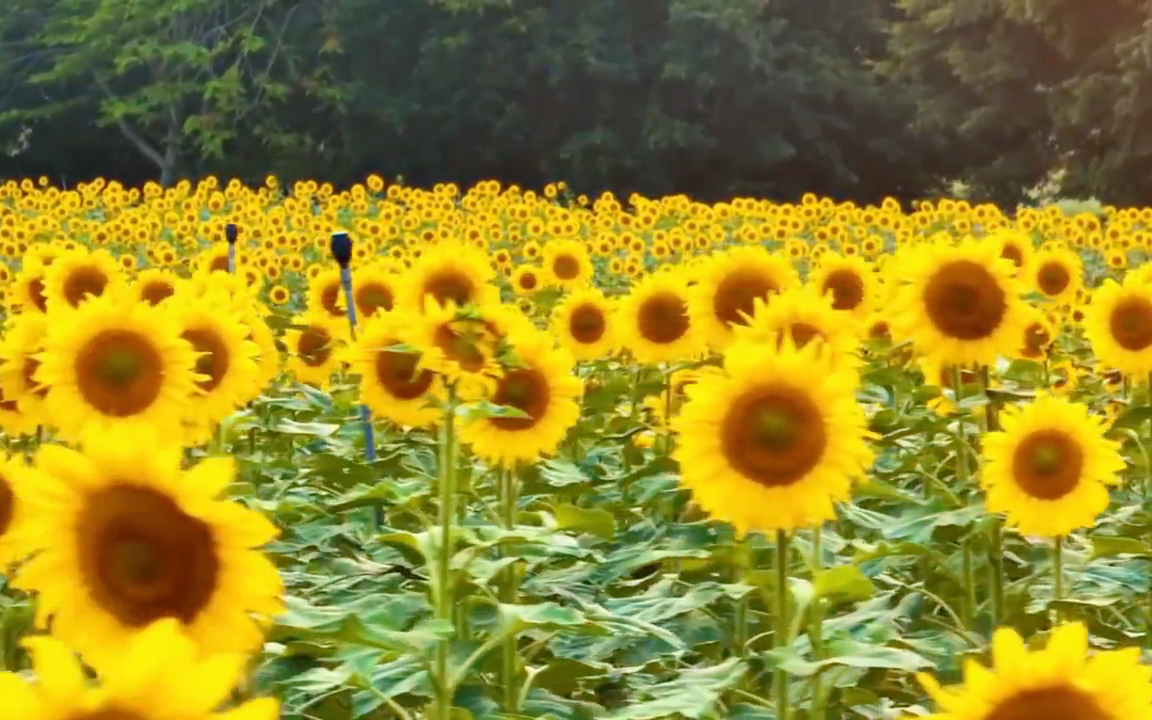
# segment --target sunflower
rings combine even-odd
[[[0,693],[4,698],[7,720],[74,720],[80,718],[114,720],[278,720],[279,703],[270,697],[249,700],[226,712],[213,712],[225,704],[234,688],[241,682],[248,663],[243,653],[200,656],[194,643],[182,633],[178,622],[163,619],[151,624],[118,648],[114,659],[98,663],[99,685],[93,682],[72,649],[53,636],[34,636],[23,641],[33,660],[36,681],[15,673],[0,673]]]
[[[370,265],[356,272],[353,283],[353,297],[358,320],[365,320],[393,310],[395,306],[399,276],[379,265]]]
[[[590,361],[604,358],[615,348],[615,337],[614,314],[607,299],[600,290],[590,287],[570,293],[553,311],[550,329],[561,345],[567,349],[577,360]]]
[[[23,312],[47,312],[47,300],[44,280],[46,267],[39,263],[26,261],[21,272],[14,279],[14,286],[10,302],[20,307]]]
[[[326,314],[330,317],[339,320],[346,316],[345,302],[339,269],[330,269],[322,272],[310,281],[307,296],[307,307],[309,312]]]
[[[325,312],[311,312],[293,319],[293,328],[285,333],[284,340],[289,356],[287,368],[297,381],[321,388],[327,387],[331,380],[331,376],[339,368],[338,345],[342,334],[337,328],[337,322]]]
[[[195,388],[195,354],[190,344],[179,336],[179,330],[166,310],[130,300],[115,300],[107,295],[88,301],[66,317],[54,319],[48,326],[34,381],[49,388],[45,401],[46,413],[65,439],[83,442],[88,435],[120,426],[151,428],[178,434],[181,416]]]
[[[1121,284],[1108,280],[1094,292],[1091,302],[1086,308],[1083,329],[1095,355],[1103,364],[1115,368],[1128,376],[1143,380],[1152,372],[1152,285],[1144,284],[1136,275],[1128,275]]]
[[[138,300],[153,305],[159,305],[175,294],[181,286],[183,280],[170,271],[161,269],[149,269],[139,273],[131,288],[134,295]]]
[[[1000,257],[1012,262],[1015,268],[1014,274],[1018,275],[1029,266],[1035,249],[1031,238],[1025,233],[1019,231],[1003,229],[996,231],[990,235],[989,242],[994,243],[998,250]]]
[[[0,388],[3,392],[3,397],[18,404],[20,411],[28,421],[40,424],[48,424],[45,409],[45,399],[49,388],[34,380],[40,364],[38,357],[44,348],[44,340],[50,322],[47,315],[33,313],[16,316],[11,320],[3,341],[0,345]]]
[[[35,553],[17,572],[13,585],[38,594],[38,624],[51,623],[53,634],[76,648],[95,665],[103,658],[114,658],[126,640],[157,619],[175,618],[203,652],[251,652],[263,643],[263,626],[281,610],[282,583],[274,565],[257,549],[274,539],[278,530],[260,514],[220,496],[235,476],[232,458],[211,458],[181,472],[182,451],[178,445],[154,442],[164,436],[121,429],[108,434],[108,442],[88,445],[83,454],[60,446],[43,445],[20,490],[25,513],[19,526],[18,542]]]
[[[181,337],[190,344],[197,355],[195,367],[197,389],[184,413],[185,435],[186,442],[194,445],[209,440],[216,425],[238,408],[258,395],[262,389],[259,383],[259,370],[256,359],[261,349],[249,339],[249,329],[238,316],[229,312],[223,304],[198,302],[181,302],[175,312]]]
[[[1125,466],[1119,444],[1104,437],[1106,426],[1101,418],[1091,415],[1086,407],[1058,397],[1042,396],[1026,406],[1007,406],[1002,415],[1002,431],[984,435],[984,464],[981,481],[987,492],[987,506],[990,511],[1006,513],[1009,523],[1026,535],[1057,536],[1094,524],[1095,517],[1107,507],[1109,500],[1107,486],[1120,482],[1117,475]]]
[[[291,299],[291,292],[285,287],[281,285],[274,285],[269,290],[269,300],[272,304],[279,305],[287,304]]]
[[[1089,657],[1088,632],[1082,623],[1070,623],[1058,627],[1052,632],[1045,649],[1030,651],[1014,628],[999,628],[994,634],[992,644],[993,668],[987,669],[971,660],[964,666],[964,684],[944,689],[931,675],[919,674],[918,679],[941,710],[928,718],[935,720],[1129,720],[1148,717],[1152,698],[1152,669],[1142,665],[1139,647],[1099,652]]]
[[[1075,389],[1078,382],[1078,375],[1076,367],[1069,361],[1065,361],[1052,365],[1050,372],[1052,389],[1052,393],[1063,396],[1069,396]]]
[[[689,359],[703,352],[704,345],[700,330],[691,321],[688,310],[688,288],[685,277],[678,271],[671,270],[644,277],[620,303],[617,318],[623,343],[640,363],[670,362]]]
[[[506,368],[497,382],[489,401],[496,405],[512,407],[522,412],[525,417],[483,417],[470,420],[461,429],[461,441],[470,444],[473,455],[493,463],[513,468],[518,462],[532,463],[542,455],[553,453],[568,431],[579,420],[580,410],[579,400],[583,389],[581,381],[573,375],[573,359],[566,350],[556,348],[550,335],[533,329],[513,335],[508,340],[516,359],[515,365]]]
[[[361,401],[378,417],[406,427],[426,427],[436,423],[442,413],[431,404],[431,400],[442,393],[441,381],[431,370],[419,368],[419,353],[405,352],[393,347],[403,344],[404,331],[415,319],[402,313],[383,313],[365,322],[361,328],[357,342],[349,348],[348,356],[352,372],[360,376]]]
[[[697,328],[712,349],[722,351],[735,340],[732,328],[747,324],[753,313],[756,300],[765,301],[772,295],[799,285],[799,279],[790,261],[783,257],[772,255],[759,247],[740,247],[728,252],[710,257],[694,271],[696,282],[689,290],[688,313],[691,325]]]
[[[541,269],[533,265],[521,265],[514,270],[511,279],[511,285],[514,291],[520,295],[529,295],[539,290],[543,287],[543,280],[541,276]]]
[[[490,395],[502,371],[499,360],[505,349],[507,336],[514,332],[524,331],[532,325],[516,308],[493,304],[458,308],[450,301],[443,306],[429,298],[423,315],[411,317],[404,331],[404,342],[420,352],[419,369],[428,369],[442,376],[445,382],[454,386],[459,397],[467,401],[475,401]]]
[[[821,294],[832,296],[832,306],[834,310],[845,312],[858,319],[866,318],[873,306],[879,291],[876,273],[873,265],[861,257],[845,257],[829,253],[822,256],[820,263],[810,278],[808,284],[818,289]]]
[[[592,280],[593,268],[588,251],[583,243],[573,240],[553,240],[544,245],[542,251],[542,268],[546,284],[570,290],[588,285]]]
[[[400,290],[400,307],[409,311],[420,312],[430,306],[424,300],[431,295],[435,304],[441,306],[451,303],[459,308],[471,304],[482,305],[498,301],[498,289],[491,283],[493,272],[485,253],[472,246],[457,242],[444,242],[427,248],[404,277]]]
[[[999,257],[997,248],[991,244],[978,244],[969,241],[957,246],[924,245],[910,248],[895,268],[905,281],[895,292],[890,320],[896,335],[911,340],[920,354],[937,356],[941,362],[964,365],[992,364],[998,355],[1012,353],[1018,348],[1027,318],[1018,283],[1014,280],[1012,263]]]
[[[833,308],[833,296],[820,294],[815,286],[803,286],[784,292],[767,303],[757,298],[750,325],[735,328],[737,339],[758,343],[768,343],[778,347],[786,334],[797,347],[803,347],[816,340],[829,346],[831,363],[838,369],[849,370],[856,365],[860,343],[855,324],[845,322],[842,314]]]
[[[687,389],[688,400],[671,425],[679,437],[674,457],[679,462],[682,481],[692,492],[695,500],[709,514],[732,523],[741,535],[751,531],[791,530],[815,525],[833,517],[833,503],[848,499],[852,482],[863,477],[871,462],[864,416],[855,399],[856,379],[852,373],[835,372],[827,347],[814,342],[798,350],[787,337],[781,346],[739,341],[724,354],[724,374],[706,373]]]
[[[220,244],[211,248],[199,256],[197,267],[197,275],[224,274],[230,274],[228,271],[228,260],[229,252],[228,245],[224,244]]]
[[[5,573],[11,563],[22,560],[26,553],[22,551],[17,539],[23,515],[21,497],[21,486],[26,470],[19,462],[13,459],[0,459],[0,573]]]
[[[1057,335],[1055,327],[1046,315],[1028,305],[1027,312],[1029,319],[1025,327],[1020,347],[1016,354],[1020,357],[1032,360],[1039,360],[1048,356]]]
[[[1057,303],[1069,303],[1083,284],[1082,276],[1083,272],[1082,262],[1076,253],[1063,247],[1051,246],[1042,249],[1033,256],[1027,275],[1033,287],[1044,296]]]
[[[104,250],[90,251],[74,251],[63,254],[46,270],[44,280],[44,291],[49,312],[76,308],[87,299],[120,292],[124,282],[119,263],[111,254]]]

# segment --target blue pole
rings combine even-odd
[[[346,232],[335,232],[331,239],[331,252],[340,268],[340,279],[346,299],[346,312],[350,329],[351,340],[355,342],[357,338],[356,329],[357,323],[350,265],[352,242]],[[360,416],[364,438],[366,456],[369,463],[374,463],[376,459],[374,440],[374,433],[370,411],[366,405],[360,404]],[[382,507],[378,505],[374,508],[375,525],[380,526],[383,520]]]

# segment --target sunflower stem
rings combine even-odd
[[[514,634],[503,641],[501,650],[503,707],[507,713],[517,713],[517,704],[518,646],[517,639]],[[500,517],[504,529],[510,531],[515,527],[518,504],[518,491],[516,473],[510,468],[502,468],[500,472]],[[504,604],[515,604],[518,599],[517,577],[514,565],[510,564],[502,571],[499,590],[500,602]],[[502,552],[506,558],[513,553],[506,547]]]
[[[776,538],[776,625],[774,637],[774,644],[777,649],[784,649],[789,643],[789,586],[788,582],[789,544],[789,534],[783,530],[778,530]],[[789,710],[789,676],[783,668],[776,670],[775,687],[777,720],[788,720]]]
[[[451,625],[453,620],[454,598],[451,590],[450,565],[453,552],[452,535],[452,526],[456,516],[455,510],[457,447],[455,428],[456,407],[454,388],[448,389],[448,402],[440,434],[438,491],[440,536],[437,548],[434,594],[435,618],[442,624]],[[451,720],[455,689],[449,676],[450,639],[444,638],[437,643],[435,658],[436,719],[441,720]]]
[[[957,428],[956,435],[957,443],[955,461],[955,471],[957,487],[964,487],[968,481],[966,450],[967,437],[963,417],[958,411],[963,394],[962,387],[962,373],[959,365],[953,365],[951,369],[952,385],[954,396],[954,401],[957,407]],[[926,495],[930,493],[930,484],[926,482]]]
[[[976,606],[976,587],[973,570],[971,541],[965,537],[962,547],[962,573],[965,592],[962,610],[963,623],[966,630],[971,630],[973,625],[974,613]]]
[[[1053,576],[1054,584],[1053,601],[1058,602],[1064,599],[1063,576],[1063,536],[1057,535],[1053,541]],[[1061,612],[1058,606],[1055,610],[1055,617],[1056,623],[1060,621]]]
[[[811,604],[811,612],[810,625],[808,633],[814,660],[820,662],[823,658],[822,624],[824,617],[824,609],[822,600],[817,596]],[[821,673],[815,673],[813,679],[811,704],[808,717],[812,720],[823,720],[825,716],[825,699]],[[822,543],[822,525],[818,524],[813,530],[812,543],[812,570],[814,578],[821,571],[823,558]]]
[[[994,517],[991,523],[989,557],[989,565],[991,578],[991,619],[993,628],[999,627],[1002,619],[1003,605],[1003,558],[1002,535],[1002,524],[999,517]]]

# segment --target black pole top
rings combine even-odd
[[[228,223],[225,227],[225,235],[226,239],[229,244],[235,244],[238,236],[238,227],[233,223]]]
[[[341,231],[333,233],[331,239],[330,248],[332,256],[340,267],[344,268],[348,267],[352,253],[352,241],[346,232]]]

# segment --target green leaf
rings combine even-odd
[[[871,597],[873,593],[873,586],[871,580],[855,565],[843,565],[820,571],[816,576],[814,582],[815,597],[833,600],[854,601],[865,600]]]
[[[558,529],[585,532],[609,541],[613,538],[615,526],[615,516],[609,511],[597,508],[583,508],[569,504],[559,504],[553,510]]]
[[[301,423],[288,419],[284,418],[279,420],[273,428],[274,431],[287,434],[311,436],[321,438],[326,438],[331,436],[339,430],[341,426],[336,424],[313,422]]]

